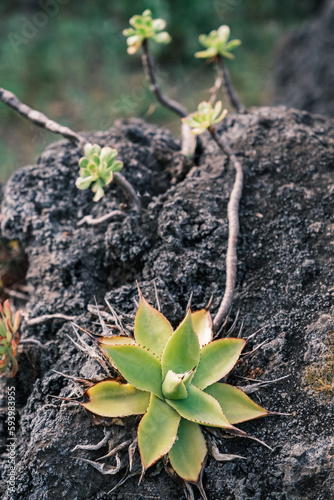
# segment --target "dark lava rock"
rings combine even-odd
[[[292,106],[315,113],[334,116],[334,67],[333,63],[334,43],[334,0],[328,0],[319,16],[308,22],[298,29],[284,37],[279,47],[277,58],[275,62],[275,103]]]
[[[203,480],[209,500],[232,499],[323,500],[333,498],[333,401],[305,387],[304,368],[318,362],[328,338],[333,310],[333,209],[334,121],[281,107],[253,109],[246,115],[230,115],[221,129],[243,163],[245,181],[240,210],[241,233],[238,244],[238,281],[229,326],[239,310],[245,337],[260,329],[247,347],[248,352],[265,341],[264,345],[238,364],[230,381],[238,386],[246,382],[235,375],[265,380],[288,377],[253,394],[254,399],[270,410],[291,413],[243,424],[239,427],[273,447],[274,452],[253,441],[239,439],[221,440],[219,451],[241,455],[247,459],[224,463],[209,458]],[[4,237],[21,239],[29,261],[27,282],[33,289],[26,309],[30,317],[59,312],[76,316],[76,324],[99,332],[95,317],[87,309],[88,304],[102,304],[105,296],[126,321],[133,316],[137,297],[136,279],[147,299],[155,304],[155,286],[164,312],[175,326],[183,317],[191,292],[193,308],[204,307],[213,294],[212,312],[217,311],[225,283],[225,260],[228,232],[226,209],[235,173],[228,159],[208,137],[203,138],[205,149],[197,165],[190,166],[179,152],[179,142],[167,132],[139,120],[130,120],[109,131],[88,135],[89,140],[118,148],[125,165],[124,174],[142,195],[143,211],[141,217],[129,210],[126,219],[94,227],[78,226],[78,220],[90,213],[97,217],[126,203],[123,194],[117,186],[110,186],[103,200],[94,205],[91,192],[75,189],[79,151],[66,141],[55,143],[42,154],[36,165],[17,170],[7,184],[2,205],[2,232]],[[167,475],[159,464],[150,469],[138,487],[138,475],[131,477],[115,491],[108,493],[126,474],[127,447],[105,461],[112,467],[120,463],[121,472],[104,476],[84,459],[94,461],[109,451],[106,443],[100,450],[74,449],[76,445],[95,445],[111,432],[113,446],[133,438],[137,418],[129,419],[126,427],[115,421],[110,426],[100,425],[75,403],[63,404],[49,396],[81,394],[76,385],[53,370],[85,379],[104,373],[96,361],[79,350],[69,339],[78,340],[71,323],[55,320],[40,326],[22,325],[22,338],[32,337],[44,345],[23,344],[19,356],[19,372],[14,381],[3,381],[3,387],[15,385],[17,414],[16,451],[16,487],[13,496],[6,494],[7,466],[1,488],[5,499],[115,499],[148,498],[175,500],[183,497],[182,490]],[[4,448],[7,430],[5,411],[0,418]],[[141,470],[137,453],[134,460],[134,472]]]

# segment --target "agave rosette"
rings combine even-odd
[[[76,181],[77,188],[81,190],[87,190],[92,183],[92,190],[95,194],[93,200],[96,202],[100,200],[104,195],[104,187],[111,183],[113,180],[114,173],[120,171],[123,167],[123,162],[116,160],[118,154],[117,150],[109,147],[105,147],[101,148],[100,145],[87,143],[84,148],[84,152],[85,156],[80,159],[79,163],[80,169],[79,176]]]
[[[127,43],[128,47],[127,51],[130,55],[137,53],[144,40],[150,39],[156,42],[165,44],[171,41],[170,35],[165,31],[166,23],[164,19],[152,19],[152,11],[148,9],[143,12],[143,15],[135,15],[128,21],[132,27],[127,29],[123,30],[123,35],[127,37]]]
[[[2,306],[0,303],[0,312],[1,316],[0,321],[0,373],[2,373],[6,370],[8,366],[11,366],[11,375],[13,378],[18,369],[18,364],[16,358],[17,348],[19,341],[19,336],[18,332],[22,311],[17,311],[14,318],[13,318],[9,302],[7,299]]]
[[[122,417],[135,414],[143,414],[138,429],[138,446],[144,471],[167,454],[174,471],[186,481],[198,483],[207,453],[207,445],[200,426],[218,427],[234,434],[247,435],[233,425],[267,415],[267,411],[254,402],[242,391],[228,384],[218,382],[231,371],[247,341],[239,338],[226,338],[213,341],[211,315],[206,309],[188,313],[175,332],[167,319],[141,296],[134,324],[134,338],[121,336],[99,337],[98,343],[124,381],[110,379],[95,384],[86,391],[81,399],[82,406],[93,413],[106,417]]]
[[[209,102],[202,101],[198,106],[198,110],[195,112],[184,118],[182,118],[182,122],[189,126],[193,135],[198,135],[202,133],[209,128],[222,121],[226,116],[228,112],[225,108],[222,112],[222,101],[218,101],[214,106]]]
[[[199,40],[202,45],[207,48],[206,50],[195,53],[195,57],[200,58],[213,58],[217,56],[222,56],[230,59],[234,59],[234,55],[230,52],[241,44],[240,40],[236,39],[228,41],[230,36],[230,29],[227,25],[223,25],[217,30],[213,30],[207,35],[203,34],[199,36]]]

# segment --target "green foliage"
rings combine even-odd
[[[144,471],[167,453],[170,461],[177,474],[186,481],[199,482],[207,453],[207,447],[201,426],[219,427],[235,434],[247,435],[233,424],[267,415],[267,411],[255,403],[242,391],[219,381],[229,373],[237,361],[246,342],[242,339],[229,338],[213,341],[211,313],[204,309],[193,313],[189,311],[177,329],[173,330],[168,320],[141,296],[134,324],[134,339],[120,336],[99,337],[98,344],[120,376],[116,379],[99,382],[88,389],[81,399],[81,405],[93,413],[106,417],[124,416],[132,414],[144,414],[138,428],[138,444]]]
[[[234,59],[234,55],[230,52],[241,44],[241,41],[236,39],[228,41],[230,34],[230,28],[226,25],[222,25],[218,30],[214,30],[209,33],[209,35],[205,35],[203,34],[199,36],[199,40],[202,45],[207,48],[206,50],[195,53],[195,57],[200,58],[212,58],[218,56],[222,56],[230,59]]]
[[[150,39],[156,42],[165,44],[171,41],[170,35],[165,31],[166,23],[164,19],[152,19],[152,12],[148,9],[143,12],[143,15],[136,15],[131,18],[129,22],[132,27],[123,31],[124,36],[128,37],[127,40],[128,49],[127,50],[129,54],[136,54],[145,39]]]
[[[221,121],[225,118],[227,114],[227,110],[225,108],[221,113],[222,107],[222,102],[218,101],[214,106],[209,102],[202,101],[198,106],[198,110],[187,117],[186,118],[182,118],[182,122],[189,126],[192,130],[191,133],[195,135],[199,135],[212,126],[213,126]]]
[[[17,348],[19,341],[19,337],[18,330],[22,313],[22,311],[17,311],[14,318],[13,318],[9,302],[7,299],[2,306],[0,303],[0,312],[1,316],[0,321],[0,373],[2,373],[6,370],[8,366],[11,366],[11,375],[13,378],[18,369],[17,359],[16,361]]]
[[[85,156],[81,158],[79,162],[80,170],[80,176],[77,178],[76,185],[78,189],[87,190],[92,183],[92,190],[95,194],[93,200],[96,202],[100,200],[104,195],[104,187],[112,182],[114,173],[120,171],[123,167],[123,162],[119,161],[115,161],[118,153],[117,150],[109,147],[104,147],[102,148],[96,144],[87,143],[84,148]]]
[[[1,49],[1,86],[12,91],[24,102],[74,130],[107,130],[116,118],[134,116],[144,117],[152,101],[151,94],[146,90],[140,64],[124,56],[125,41],[120,33],[133,13],[151,9],[155,17],[166,19],[173,42],[173,50],[161,50],[152,43],[152,51],[159,49],[158,65],[173,73],[173,80],[165,74],[162,79],[167,88],[173,88],[178,80],[178,98],[189,110],[198,105],[198,95],[210,86],[213,75],[211,69],[199,75],[197,69],[198,63],[193,56],[198,47],[198,33],[209,33],[216,23],[228,23],[236,37],[242,37],[243,47],[230,70],[237,91],[246,106],[267,105],[271,99],[271,65],[275,48],[280,37],[288,30],[299,24],[313,11],[315,0],[292,2],[288,0],[254,0],[250,2],[218,0],[212,3],[199,0],[142,0],[105,2],[104,0],[73,2],[55,2],[60,6],[57,15],[49,16],[47,26],[40,28],[32,26],[35,13],[42,11],[42,2],[2,0],[0,4],[0,29],[3,34]],[[0,102],[0,178],[3,183],[15,169],[31,163],[55,138],[53,134],[36,130],[33,136],[31,125]],[[155,123],[166,125],[178,135],[180,123],[177,119],[171,122],[170,113],[158,106],[150,119]],[[8,37],[11,33],[22,37],[16,51]]]

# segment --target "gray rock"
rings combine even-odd
[[[319,404],[318,399],[303,388],[303,368],[322,341],[321,328],[309,329],[322,318],[333,313],[333,251],[332,247],[334,126],[332,120],[281,107],[253,109],[246,115],[230,115],[220,130],[235,149],[244,167],[245,181],[240,211],[241,232],[238,244],[238,283],[228,328],[239,310],[245,337],[261,329],[246,347],[248,352],[266,339],[267,344],[237,365],[229,382],[240,386],[240,376],[271,380],[285,375],[289,377],[256,393],[253,398],[270,410],[290,413],[244,424],[240,427],[273,447],[273,452],[253,441],[238,439],[222,440],[219,446],[222,452],[242,455],[247,459],[227,463],[215,462],[210,456],[203,480],[209,499],[294,499],[326,500],[332,495],[330,442],[333,426],[333,413],[331,404]],[[88,213],[99,216],[126,203],[122,193],[116,186],[110,186],[103,200],[94,205],[91,193],[75,189],[79,152],[65,140],[55,143],[42,154],[36,165],[18,170],[6,185],[2,207],[2,232],[5,237],[21,239],[29,260],[27,282],[34,288],[27,309],[31,317],[56,312],[74,315],[78,325],[99,332],[93,315],[87,312],[87,304],[102,303],[105,296],[127,321],[126,315],[134,316],[137,280],[148,301],[155,302],[154,280],[164,313],[175,326],[182,319],[191,293],[194,309],[205,306],[213,293],[212,312],[216,313],[225,285],[225,259],[228,232],[226,209],[234,178],[233,167],[208,136],[204,140],[205,150],[191,169],[179,154],[179,143],[167,132],[139,120],[130,120],[109,131],[88,135],[89,140],[118,148],[125,165],[124,174],[141,194],[144,208],[141,217],[130,211],[124,220],[99,227],[77,227],[77,222]],[[19,355],[19,371],[16,379],[17,429],[16,492],[13,499],[108,499],[153,498],[167,500],[182,498],[182,490],[157,466],[149,470],[138,487],[138,477],[131,477],[115,492],[107,494],[126,473],[127,449],[119,453],[122,469],[117,475],[104,476],[81,458],[95,460],[108,452],[108,447],[93,451],[73,449],[77,444],[95,444],[103,439],[105,428],[78,406],[56,402],[49,395],[69,396],[75,390],[73,384],[52,370],[80,377],[102,376],[103,370],[97,362],[78,350],[68,337],[76,338],[71,324],[55,321],[36,327],[22,326],[22,337],[33,336],[45,345],[45,349],[26,345]],[[114,445],[133,438],[137,419],[132,417],[125,428],[113,422],[110,427]],[[3,413],[0,418],[5,446],[6,422]],[[136,454],[134,468],[140,471],[140,460]],[[7,500],[5,481],[0,488]],[[116,457],[110,457],[108,464],[116,465]]]
[[[327,0],[320,14],[315,18],[307,22],[301,27],[285,36],[281,41],[274,66],[275,78],[274,103],[283,104],[316,113],[334,116],[334,69],[333,62],[334,40],[334,0]]]

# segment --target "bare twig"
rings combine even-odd
[[[24,301],[29,301],[30,299],[31,298],[27,295],[23,293],[16,290],[11,289],[6,287],[4,287],[3,290],[9,297]]]
[[[120,210],[114,210],[98,218],[93,219],[92,215],[88,215],[83,218],[78,222],[77,226],[79,227],[83,225],[94,226],[95,226],[108,222],[113,219],[118,219],[126,217],[126,213]]]
[[[229,73],[225,65],[225,62],[223,57],[219,56],[218,59],[217,64],[219,68],[220,66],[220,71],[222,75],[226,92],[229,98],[232,105],[233,105],[237,112],[246,113],[246,109],[242,103],[240,101],[236,93],[233,88],[230,77]]]
[[[242,167],[234,152],[227,142],[223,137],[218,135],[214,127],[210,127],[209,131],[219,147],[228,155],[235,168],[236,174],[235,180],[228,204],[228,216],[229,230],[228,245],[226,257],[226,285],[224,295],[218,311],[213,323],[214,332],[219,330],[231,306],[234,294],[237,269],[237,253],[236,248],[239,231],[239,204],[242,192],[243,184],[243,174]]]
[[[73,143],[83,147],[87,141],[81,136],[67,127],[61,125],[50,119],[42,113],[32,109],[28,106],[20,101],[13,93],[0,87],[0,100],[36,125],[50,131],[61,135]],[[123,190],[124,194],[130,203],[140,214],[141,210],[141,203],[139,198],[131,184],[119,173],[114,173],[114,182]]]
[[[61,125],[50,119],[40,112],[32,109],[28,106],[24,104],[11,92],[0,87],[0,100],[36,125],[53,132],[61,135],[72,142],[81,146],[86,142],[84,138],[67,127]]]
[[[212,104],[216,101],[218,93],[224,82],[224,80],[222,68],[220,64],[217,64],[217,73],[214,85],[210,90],[211,97],[210,98],[209,102]]]
[[[178,102],[164,95],[157,79],[155,62],[149,50],[148,44],[148,40],[144,40],[142,46],[143,47],[142,62],[145,74],[150,84],[151,91],[152,91],[160,103],[183,118],[188,116],[187,110]],[[181,132],[182,134],[182,154],[188,157],[193,157],[195,152],[196,146],[200,141],[200,139],[195,137],[190,133],[190,129],[188,125],[182,124]]]
[[[156,67],[155,62],[149,50],[148,45],[148,41],[144,40],[142,44],[143,49],[142,60],[143,65],[145,73],[147,78],[150,83],[150,87],[159,102],[183,118],[188,116],[188,111],[179,103],[171,99],[164,95],[159,84],[157,80],[156,73]]]

